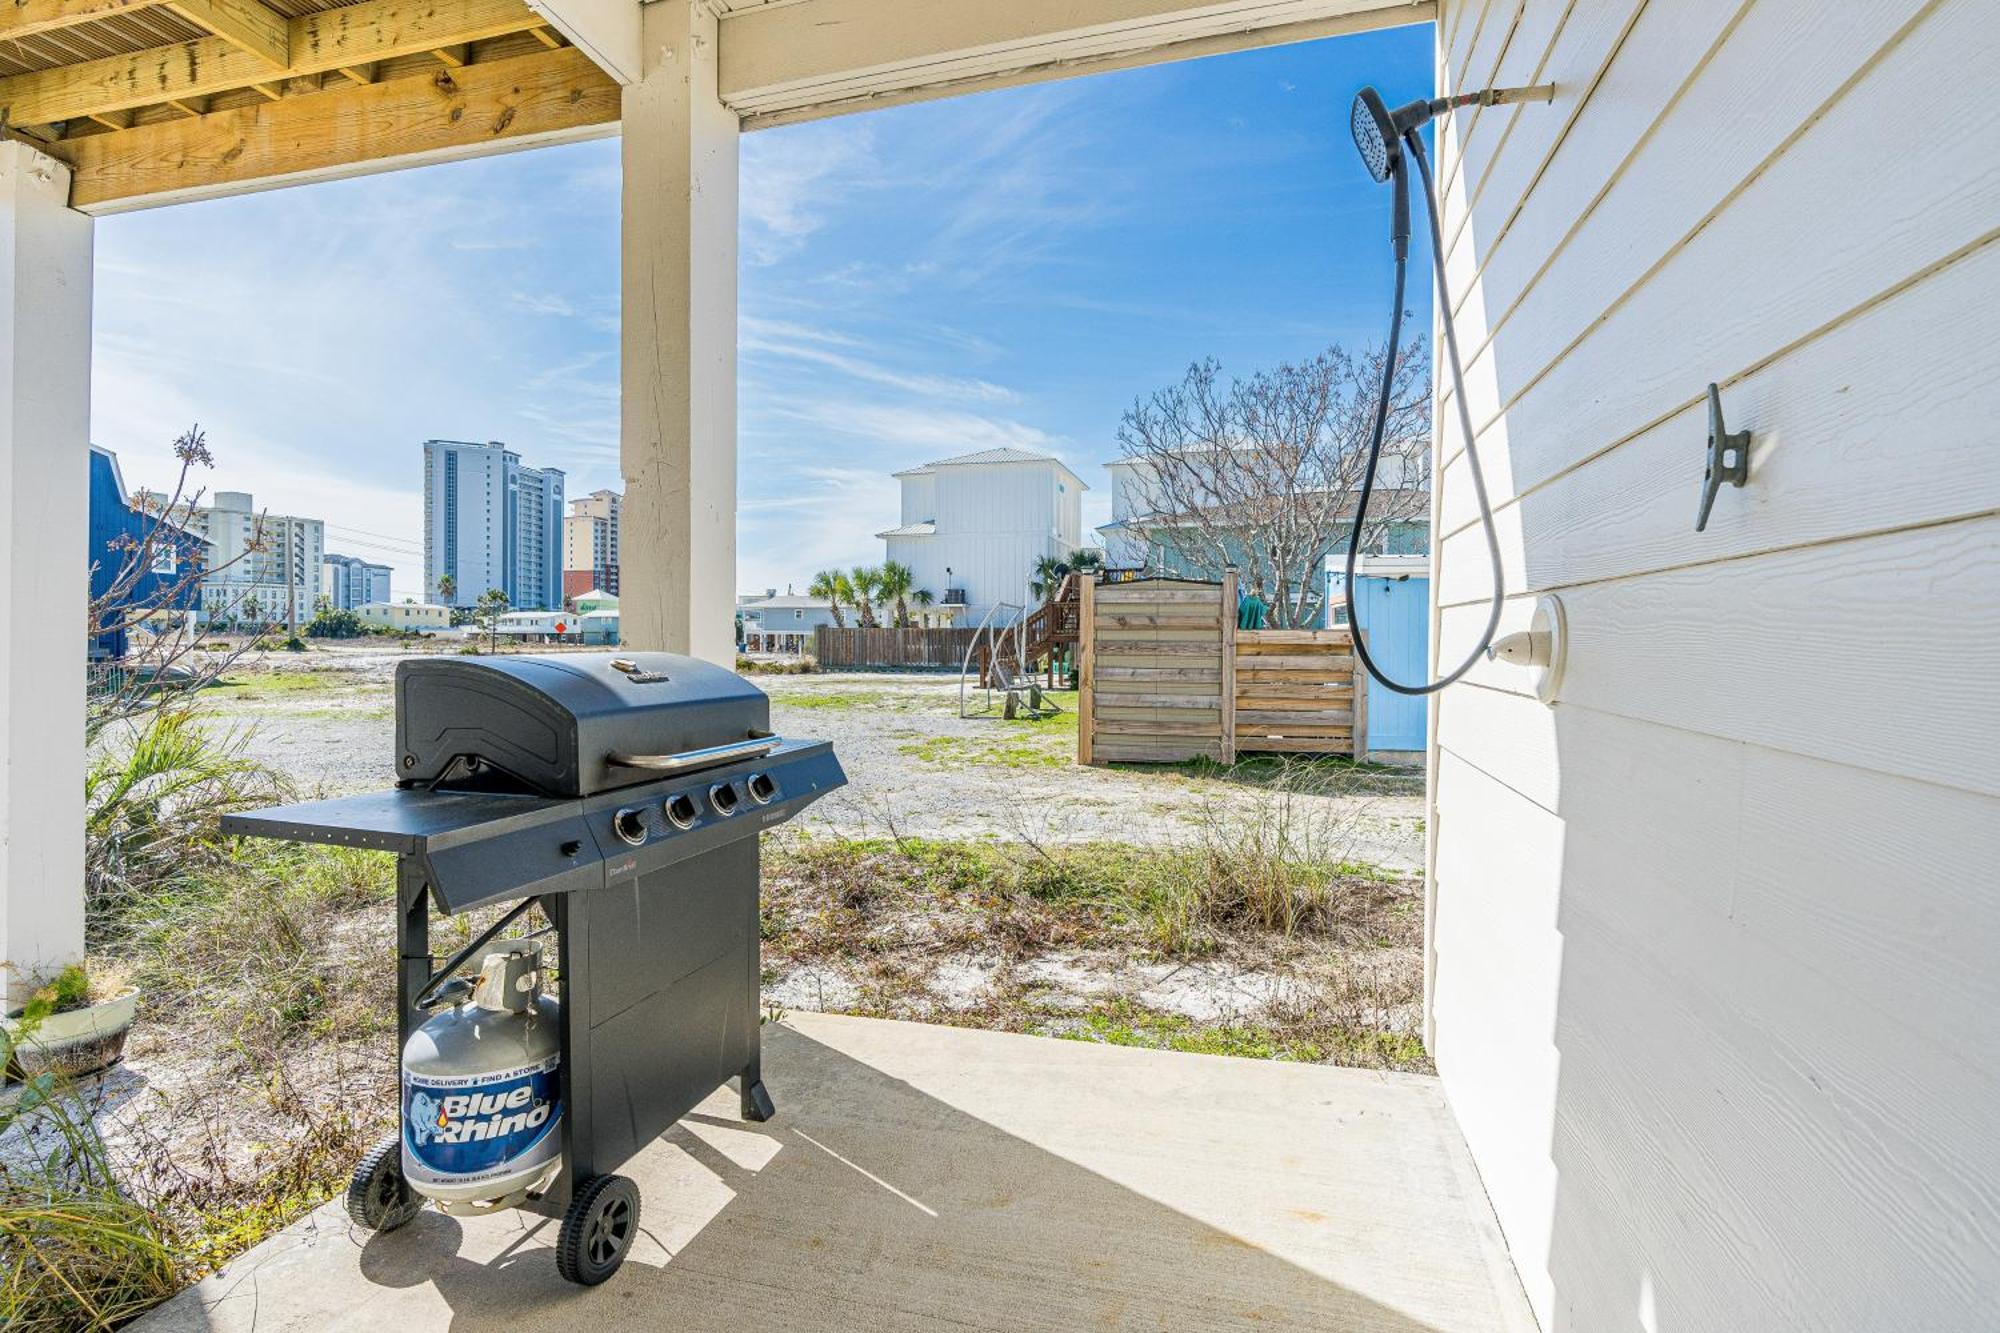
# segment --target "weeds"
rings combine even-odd
[[[798,838],[769,848],[761,929],[773,978],[796,972],[808,989],[788,991],[794,1000],[826,996],[829,968],[845,1011],[1201,1052],[1410,1069],[1429,1067],[1421,1043],[1406,1034],[1421,995],[1421,909],[1413,885],[1381,871],[1343,861],[1295,860],[1314,844],[1298,826],[1256,824],[1231,839],[1226,820],[1203,838],[1175,848],[1038,841],[1024,834],[1011,841]],[[1190,968],[1280,976],[1285,982],[1256,1011],[1201,1019],[1121,993],[1077,1009],[1075,986],[1088,974],[1131,990]],[[1074,978],[1050,989],[1048,966]]]
[[[117,1185],[108,1154],[87,1108],[52,1075],[44,1074],[20,1088],[11,1105],[0,1105],[0,1142],[16,1149],[0,1155],[0,1327],[25,1333],[58,1333],[112,1328],[158,1303],[180,1286],[183,1274],[172,1229],[159,1212],[131,1199]]]
[[[203,875],[224,863],[231,854],[215,823],[223,814],[278,802],[288,790],[282,780],[244,755],[246,735],[205,729],[189,706],[164,706],[139,716],[124,733],[97,747],[86,773],[86,906],[93,944],[126,932],[185,894]]]

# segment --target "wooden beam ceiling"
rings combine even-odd
[[[119,15],[135,13],[162,4],[165,0],[12,0],[0,5],[0,40],[15,40]]]
[[[284,21],[285,59],[274,66],[267,51],[253,54],[243,43],[258,40],[252,9],[277,16],[252,0],[161,0],[197,22],[227,23],[235,36],[219,36],[0,79],[0,123],[18,126],[44,125],[245,88],[275,89],[287,79],[364,66],[385,58],[422,53],[534,29],[547,22],[519,0],[375,0]]]
[[[169,9],[251,57],[262,61],[271,69],[285,69],[290,63],[290,36],[287,19],[256,0],[165,0]]]
[[[58,148],[74,169],[71,206],[95,212],[124,199],[156,199],[228,192],[233,185],[406,159],[419,160],[617,123],[620,113],[620,87],[579,50],[568,47],[471,63],[465,67],[359,85],[333,80],[323,92],[66,140]]]

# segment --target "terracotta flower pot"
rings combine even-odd
[[[74,1077],[95,1073],[121,1060],[127,1035],[135,1019],[140,991],[130,985],[108,1000],[50,1015],[35,1026],[32,1033],[22,1038],[20,1015],[11,1015],[3,1022],[13,1049],[13,1064],[26,1079],[51,1071]]]

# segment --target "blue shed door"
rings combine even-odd
[[[1356,605],[1371,657],[1384,672],[1399,681],[1422,682],[1428,679],[1428,577],[1397,578],[1364,576],[1357,579]],[[1424,697],[1404,695],[1386,688],[1369,678],[1367,748],[1372,751],[1420,751],[1426,748],[1427,705]]]

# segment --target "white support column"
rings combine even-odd
[[[698,0],[660,0],[643,8],[643,78],[623,89],[622,358],[622,467],[626,485],[622,514],[621,637],[631,647],[689,653],[724,664],[733,663],[736,530],[736,372],[738,119],[717,97],[717,20]]]
[[[32,985],[81,956],[83,947],[84,656],[86,635],[92,220],[68,208],[69,169],[18,141],[0,141],[0,545],[0,796],[0,963],[6,963],[8,1008],[20,1002]]]

